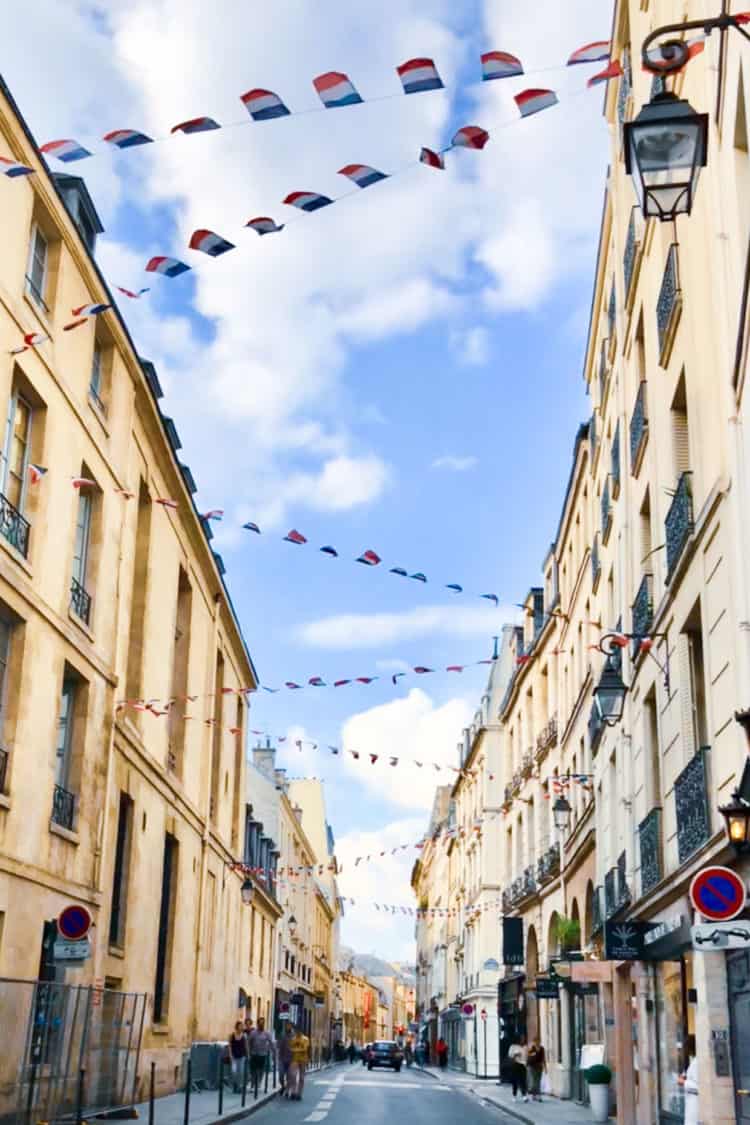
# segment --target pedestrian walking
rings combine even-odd
[[[259,1084],[262,1076],[268,1067],[270,1060],[275,1055],[275,1044],[272,1034],[265,1029],[265,1021],[263,1017],[259,1017],[256,1028],[251,1033],[249,1039],[249,1049],[251,1080],[254,1096],[257,1097]]]
[[[229,1060],[231,1068],[232,1084],[235,1093],[239,1092],[242,1084],[242,1077],[247,1056],[247,1045],[244,1026],[242,1021],[237,1021],[229,1040]]]
[[[290,1029],[287,1027],[280,1037],[278,1043],[277,1049],[280,1075],[281,1093],[283,1097],[289,1098],[289,1070],[292,1059]]]
[[[533,1039],[527,1055],[528,1091],[532,1099],[541,1102],[541,1086],[543,1074],[546,1070],[546,1055],[545,1050],[537,1034]]]
[[[448,1046],[444,1039],[440,1037],[437,1042],[435,1048],[440,1069],[444,1069],[447,1067],[448,1057]]]
[[[688,1063],[680,1081],[683,1087],[685,1103],[684,1108],[684,1125],[698,1125],[699,1120],[698,1113],[698,1065],[695,1036],[691,1034],[687,1036],[686,1051]]]
[[[354,1063],[357,1055],[357,1049],[353,1040],[351,1040],[348,1049],[348,1056],[350,1065]]]
[[[310,1040],[299,1028],[295,1028],[290,1044],[291,1060],[288,1081],[290,1100],[301,1100],[304,1088],[305,1070],[310,1058]]]
[[[528,1102],[526,1075],[527,1051],[525,1037],[522,1037],[512,1044],[507,1055],[512,1065],[511,1076],[513,1099],[517,1101],[519,1089],[524,1102]]]

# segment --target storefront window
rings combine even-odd
[[[659,963],[657,967],[656,985],[657,1032],[659,1056],[659,1093],[661,1110],[667,1120],[684,1121],[685,1116],[684,1091],[680,1081],[688,1063],[687,1052],[689,1035],[694,1035],[695,1008],[688,1003],[688,994],[693,988],[693,968],[692,953],[687,953],[678,961]]]

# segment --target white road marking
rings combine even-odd
[[[304,1119],[307,1122],[321,1122],[327,1117],[328,1111],[314,1111],[310,1114]]]
[[[357,1080],[346,1082],[345,1087],[347,1089],[359,1087],[371,1087],[397,1089],[403,1089],[425,1091],[443,1091],[450,1090],[451,1086],[432,1084],[424,1084],[412,1082],[393,1081],[385,1080]]]

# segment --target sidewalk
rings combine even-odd
[[[498,1086],[496,1080],[489,1079],[485,1081],[457,1072],[430,1067],[417,1068],[443,1083],[457,1086],[468,1093],[472,1093],[486,1104],[502,1109],[504,1113],[527,1125],[590,1125],[592,1120],[590,1110],[571,1101],[548,1096],[541,1103],[514,1101],[510,1086],[506,1084]]]

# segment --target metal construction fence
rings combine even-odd
[[[146,1003],[145,995],[49,982],[0,979],[0,1124],[29,1125],[38,1122],[73,1122],[84,1113],[98,1112],[133,1104]]]

